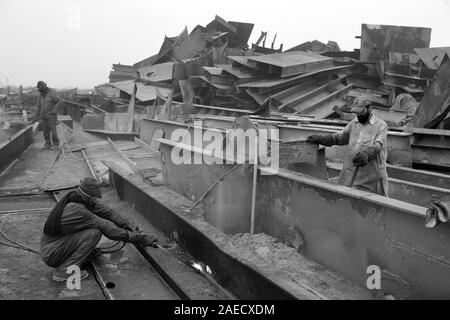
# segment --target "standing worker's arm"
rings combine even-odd
[[[374,141],[372,145],[357,153],[353,159],[353,163],[355,166],[359,166],[363,167],[373,160],[377,158],[378,155],[381,151],[383,147],[387,142],[387,124],[383,122],[383,124],[377,131],[373,141]]]
[[[349,139],[351,130],[351,127],[353,123],[353,121],[352,121],[340,132],[339,132],[328,135],[323,136],[319,135],[314,135],[308,136],[307,140],[308,142],[317,143],[325,146],[342,145],[346,145],[349,143]]]
[[[37,105],[36,112],[30,117],[29,121],[34,122],[32,121],[36,121],[41,114],[42,104],[41,100],[41,96],[39,95],[38,94]]]

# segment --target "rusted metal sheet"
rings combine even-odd
[[[445,55],[433,81],[426,91],[415,113],[413,123],[414,127],[422,127],[433,119],[447,107],[450,103],[450,60],[449,55]]]
[[[277,53],[254,57],[256,56],[248,57],[248,61],[253,61],[257,63],[257,67],[264,68],[269,74],[271,73],[276,74],[283,78],[304,73],[308,73],[323,69],[331,68],[333,65],[333,58],[326,57],[310,52],[295,51],[291,52]]]
[[[393,166],[388,166],[389,186],[389,197],[395,199],[418,205],[427,208],[432,200],[437,199],[444,201],[450,201],[450,190],[442,186],[430,185],[425,184],[425,182],[437,177],[427,174],[429,173],[419,174],[415,172],[415,175],[422,177],[422,181],[410,181],[405,179],[411,177],[411,172],[400,172],[400,169],[405,169],[413,171],[419,171],[418,170],[403,168],[396,168]],[[330,177],[335,177],[339,175],[342,168],[342,163],[329,163],[328,165],[328,170]],[[450,181],[450,176],[444,177],[444,181]]]
[[[0,174],[16,159],[32,144],[33,140],[33,125],[29,125],[16,133],[12,136],[6,141],[0,143]]]
[[[286,52],[295,51],[300,51],[327,52],[339,52],[341,51],[339,45],[334,41],[330,41],[329,40],[327,44],[321,42],[317,40],[312,40],[314,41],[308,41],[286,50]]]
[[[388,137],[388,163],[411,167],[412,164],[411,141],[412,133],[389,132]],[[309,135],[316,134],[329,134],[337,132],[343,128],[324,126],[294,126],[284,125],[277,123],[271,123],[265,124],[261,123],[257,125],[261,128],[264,126],[270,127],[276,125],[279,130],[279,139],[283,141],[296,141],[305,140]],[[190,130],[193,128],[192,125],[183,124],[171,121],[163,121],[144,118],[141,125],[141,132],[140,139],[148,144],[152,144],[152,137],[157,130],[163,130],[165,138],[170,139],[171,134],[175,129],[182,128]],[[334,146],[325,149],[327,158],[333,159],[344,160],[347,148],[347,146]],[[217,118],[216,120],[210,119],[203,122],[203,129],[208,128],[213,128],[230,129],[233,121],[222,120]]]
[[[414,137],[412,144],[413,148],[413,159],[415,163],[446,168],[450,168],[450,131],[448,130],[425,129],[421,128],[406,128],[405,131],[413,133]]]
[[[251,88],[258,89],[262,93],[272,92],[280,89],[284,89],[307,80],[309,78],[316,78],[324,80],[328,78],[329,76],[340,73],[350,72],[351,66],[338,66],[316,71],[284,79],[262,79],[244,83],[239,85],[240,88]]]
[[[255,67],[255,64],[248,60],[248,56],[228,56],[227,58],[232,61],[232,65],[236,67],[244,67],[250,70]]]
[[[335,113],[336,108],[340,108],[346,104],[345,96],[352,87],[352,84],[347,85],[339,84],[335,87],[329,86],[323,96],[321,95],[316,96],[307,103],[303,103],[299,106],[298,106],[300,110],[294,113],[297,115],[312,116],[319,119],[327,117]]]
[[[206,46],[206,42],[203,38],[200,30],[197,30],[189,35],[180,45],[173,48],[172,51],[172,57],[180,61],[186,59],[194,57],[198,55],[203,52]]]
[[[388,86],[399,87],[410,93],[422,93],[427,89],[429,81],[428,79],[416,76],[410,75],[406,75],[390,72],[390,67],[388,64],[384,73],[383,85],[384,84]]]
[[[316,79],[311,79],[310,81],[306,81],[298,85],[293,86],[272,96],[272,105],[278,108],[278,111],[283,112],[300,112],[308,107],[307,100],[314,100],[320,95],[324,96],[338,86],[347,75],[341,75],[338,79],[332,80],[320,81]]]
[[[411,143],[412,133],[391,132],[391,130],[388,134],[388,154],[387,161],[390,163],[404,166],[411,167],[412,163]],[[310,135],[317,134],[323,134],[321,135],[331,134],[343,130],[339,128],[333,128],[322,126],[323,127],[303,126],[278,126],[279,130],[280,130],[279,135],[280,140],[289,141],[305,139]],[[335,159],[344,160],[347,149],[347,146],[335,146],[326,148],[326,154],[328,159]]]
[[[152,225],[168,234],[176,234],[180,246],[196,259],[205,263],[217,274],[219,284],[231,292],[237,297],[243,299],[305,299],[309,296],[305,293],[301,295],[292,294],[275,282],[262,274],[252,267],[246,264],[227,248],[226,237],[222,240],[217,237],[217,229],[205,224],[201,228],[187,219],[185,209],[192,205],[192,201],[177,194],[173,191],[166,188],[150,188],[140,177],[127,174],[123,169],[112,163],[108,163],[110,178],[120,199],[128,202],[149,221]],[[149,208],[153,209],[150,214]]]
[[[215,115],[232,116],[236,117],[250,114],[254,111],[239,109],[225,108],[194,104],[183,104],[181,106],[183,114],[206,114]]]
[[[214,31],[212,30],[227,32],[235,33],[237,32],[237,28],[224,20],[224,19],[217,15],[216,15],[214,20],[212,21],[206,25],[206,29],[209,31]]]
[[[389,63],[396,63],[409,64],[413,64],[417,63],[420,59],[418,55],[410,53],[396,52],[390,51],[389,54]]]
[[[173,69],[174,63],[172,62],[166,62],[168,63],[163,63],[145,67],[140,68],[139,71],[141,77],[146,80],[158,82],[159,81],[171,81],[172,79]]]
[[[450,175],[428,171],[409,168],[393,165],[387,164],[387,172],[389,177],[395,179],[401,180],[423,185],[446,189],[450,189]],[[339,170],[343,166],[339,165]],[[336,168],[336,165],[333,165],[333,168]]]
[[[163,88],[150,85],[145,85],[141,83],[132,81],[123,81],[119,82],[111,83],[113,86],[123,91],[131,96],[133,92],[134,85],[136,84],[137,88],[136,98],[142,102],[151,101],[157,99],[157,90],[161,92],[164,96],[168,97],[169,89],[167,88]]]
[[[381,277],[381,288],[390,283],[388,293],[399,298],[422,299],[450,299],[450,252],[446,245],[450,239],[450,224],[442,224],[430,231],[424,227],[426,208],[341,186],[334,185],[302,175],[280,170],[277,174],[261,176],[258,195],[265,200],[258,203],[260,215],[257,220],[257,230],[280,238],[291,226],[299,230],[306,243],[306,255],[333,271],[338,272],[348,279],[365,287],[367,279],[367,267],[375,264],[386,271],[386,275],[392,274],[398,277]]]
[[[261,175],[258,182],[256,228],[255,232],[263,232],[272,236],[281,238],[291,228],[298,229],[306,243],[305,254],[312,259],[333,271],[362,286],[366,286],[368,265],[378,265],[383,269],[382,284],[390,284],[386,294],[390,294],[397,298],[410,298],[414,299],[433,298],[450,299],[450,255],[446,244],[450,241],[449,224],[440,224],[431,231],[424,227],[426,208],[400,201],[330,183],[282,169],[275,171],[260,166],[260,171],[269,175]],[[214,180],[218,172],[212,171],[211,166],[197,165],[195,175],[190,175],[194,169],[177,170],[170,164],[171,170],[167,170],[168,180],[185,193],[195,197],[196,187],[210,185],[204,182],[209,179]],[[205,202],[205,215],[213,214],[217,202],[228,194],[224,185],[213,199]],[[171,148],[165,151],[165,161],[170,161]],[[249,197],[243,197],[240,206],[250,202]],[[227,169],[222,167],[222,173]],[[411,234],[415,235],[413,240]]]
[[[433,48],[416,48],[415,51],[422,61],[427,67],[427,68],[437,70],[441,64],[443,59],[444,59],[445,54],[449,55],[450,57],[450,47],[437,47]]]
[[[360,60],[366,62],[376,62],[380,60],[388,60],[390,51],[406,53],[415,53],[414,48],[429,48],[431,33],[431,28],[410,27],[386,25],[362,24],[361,35],[361,39]]]
[[[246,72],[242,69],[235,67],[234,67],[231,65],[218,65],[221,69],[227,73],[228,73],[240,80],[249,80],[253,78],[253,77],[250,72]]]
[[[229,21],[228,23],[236,28],[236,32],[235,34],[231,33],[230,36],[230,43],[232,46],[236,46],[242,48],[247,48],[248,46],[248,41],[254,27],[254,24],[241,22]]]

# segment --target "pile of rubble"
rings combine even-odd
[[[262,32],[260,38],[250,48],[247,44],[254,25],[249,23],[227,21],[217,16],[205,27],[198,25],[189,33],[186,27],[177,37],[165,37],[158,53],[131,66],[116,64],[110,74],[110,83],[96,87],[97,93],[113,98],[130,99],[136,85],[136,105],[154,108],[151,114],[156,116],[170,97],[172,103],[210,106],[243,110],[267,116],[271,114],[291,114],[319,119],[330,118],[349,120],[351,116],[347,112],[355,98],[363,96],[373,102],[375,115],[387,121],[391,128],[407,125],[429,128],[447,128],[447,106],[450,102],[449,80],[450,64],[448,56],[450,48],[430,48],[431,28],[405,27],[363,24],[361,31],[361,48],[350,51],[342,51],[336,42],[330,41],[326,44],[316,40],[306,42],[282,52],[283,45],[274,50],[275,37],[270,48],[264,46],[268,32]]]

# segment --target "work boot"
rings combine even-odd
[[[45,150],[50,150],[52,146],[49,144],[45,143],[45,145],[40,149]]]
[[[54,273],[53,274],[52,280],[56,282],[66,282],[69,276],[65,271],[60,271],[62,270],[55,269]],[[80,280],[83,280],[89,277],[89,273],[85,270],[80,270]]]

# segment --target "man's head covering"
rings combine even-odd
[[[45,87],[48,85],[43,81],[38,81],[37,83],[37,87]]]
[[[81,192],[90,197],[102,198],[101,190],[99,186],[99,184],[97,180],[91,177],[85,177],[84,179],[80,181],[80,185],[79,188]]]
[[[365,98],[356,98],[353,103],[350,110],[351,113],[360,113],[367,107],[371,105],[371,101]]]

